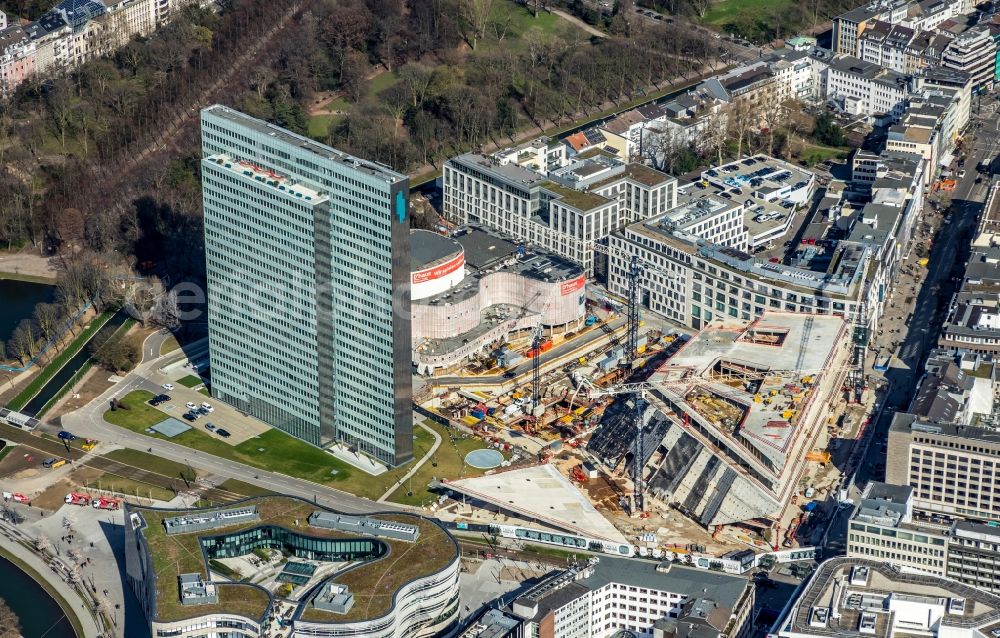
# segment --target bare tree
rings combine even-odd
[[[471,48],[475,50],[479,41],[485,34],[493,8],[494,0],[460,0],[460,14],[466,30],[466,38]]]
[[[40,303],[35,307],[34,318],[42,337],[46,341],[56,336],[56,332],[63,315],[62,310],[58,304],[50,303]]]
[[[14,612],[3,599],[0,599],[0,638],[18,638],[22,637],[20,620]]]

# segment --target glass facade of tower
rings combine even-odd
[[[397,465],[412,459],[412,419],[408,191],[408,179],[382,165],[356,158],[220,105],[202,110],[202,170],[208,291],[208,317],[213,395],[280,429],[319,446],[339,440],[387,464]]]

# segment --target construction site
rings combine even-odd
[[[522,462],[488,471],[485,476],[446,482],[438,515],[461,522],[522,525],[613,543],[635,543],[650,550],[684,552],[693,547],[715,556],[750,547],[760,552],[809,544],[806,524],[817,504],[813,499],[831,493],[840,478],[836,459],[841,433],[860,424],[861,416],[847,409],[851,350],[849,325],[841,317],[769,312],[752,322],[715,323],[693,336],[648,327],[619,303],[588,300],[588,321],[599,314],[611,337],[582,356],[578,350],[555,356],[528,340],[521,345],[536,352],[514,378],[497,380],[496,369],[463,379],[460,388],[439,386],[427,391],[423,407],[446,422],[476,431],[490,446],[520,449]],[[595,319],[588,328],[600,330]]]

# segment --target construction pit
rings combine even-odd
[[[474,430],[493,444],[518,446],[543,463],[549,463],[574,484],[583,497],[632,543],[642,538],[664,547],[696,545],[715,553],[750,548],[762,553],[778,546],[792,547],[810,540],[796,537],[795,529],[808,527],[812,500],[830,494],[840,477],[830,451],[846,451],[850,442],[839,438],[841,419],[831,419],[830,407],[840,404],[850,348],[846,323],[840,317],[769,313],[751,324],[713,325],[683,344],[649,340],[647,355],[661,362],[628,380],[645,382],[644,451],[645,512],[632,512],[635,429],[625,419],[617,429],[608,420],[628,414],[613,392],[626,376],[621,372],[606,381],[597,369],[583,384],[578,376],[582,366],[571,363],[546,369],[541,382],[544,412],[535,420],[521,412],[508,418],[503,410],[530,402],[531,383],[512,384],[504,393],[453,389],[437,393],[435,409],[451,421]],[[516,492],[487,507],[514,520],[531,520],[526,515],[504,511],[505,502],[520,498]],[[599,438],[617,440],[616,459],[605,458],[592,444]],[[585,464],[598,472],[580,472]],[[499,474],[521,466],[492,471]]]

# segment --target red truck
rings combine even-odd
[[[92,500],[92,505],[94,508],[108,510],[119,510],[121,507],[121,499],[100,497]]]
[[[65,499],[65,503],[82,506],[86,506],[91,503],[92,499],[90,495],[83,493],[72,492],[72,493],[66,495]]]

